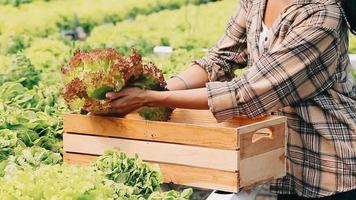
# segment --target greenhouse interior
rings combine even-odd
[[[0,0],[0,200],[238,200],[292,200],[317,199],[356,200],[356,47],[356,4],[353,0],[92,0]]]

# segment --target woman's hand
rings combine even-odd
[[[208,80],[207,72],[198,65],[192,65],[181,73],[179,74],[190,86],[188,91],[183,81],[177,78],[173,78],[167,81],[167,88],[172,91],[159,91],[145,90],[138,88],[127,88],[117,93],[112,92],[106,93],[106,98],[111,101],[111,111],[104,113],[97,113],[103,115],[115,115],[123,116],[143,106],[162,106],[176,108],[204,109],[208,108],[206,87],[204,88],[205,84]],[[199,89],[192,89],[194,88],[201,88]]]
[[[106,98],[110,100],[111,100],[110,107],[111,105],[111,110],[115,111],[121,115],[125,115],[139,108],[148,104],[150,99],[149,90],[144,90],[139,88],[133,87],[131,88],[126,88],[119,92],[118,93],[110,92],[106,94]]]
[[[107,99],[111,100],[111,111],[123,116],[143,106],[162,106],[176,108],[201,109],[208,109],[208,98],[207,89],[203,88],[187,90],[165,91],[160,91],[144,90],[137,88],[127,88],[117,93],[113,93],[111,92],[106,94]]]

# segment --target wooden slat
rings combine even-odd
[[[68,132],[95,135],[116,137],[123,138],[167,142],[200,146],[235,150],[238,149],[238,135],[236,132],[236,128],[231,128],[196,125],[179,123],[165,122],[158,122],[134,119],[126,119],[111,117],[91,116],[72,114],[64,114],[64,131]]]
[[[170,144],[157,142],[150,142],[135,140],[122,139],[85,135],[72,134],[64,133],[64,150],[69,152],[98,155],[102,155],[106,149],[117,149],[125,152],[132,156],[136,153],[144,160],[159,162],[169,163],[192,166],[223,170],[228,171],[238,171],[238,151],[234,150],[228,150],[208,148],[174,144]]]
[[[261,139],[254,142],[252,140],[253,136],[255,135],[257,130],[263,130],[261,129],[257,129],[251,132],[247,133],[240,134],[240,159],[243,159],[267,152],[272,150],[285,147],[286,131],[285,123],[281,123],[276,125],[264,126],[272,133],[271,137],[262,137]]]
[[[212,113],[208,110],[181,109],[175,109],[173,113],[169,122],[192,124],[208,126],[219,127],[229,127],[234,128],[251,124],[276,117],[276,116],[267,115],[267,116],[253,118],[253,119],[242,116],[231,119],[221,123],[218,123]],[[138,115],[138,114],[134,112],[127,115],[125,118],[130,119],[138,119],[142,120],[143,118]]]
[[[76,165],[80,165],[85,166],[90,165],[91,162],[98,158],[98,155],[94,155],[78,154],[74,153],[64,152],[63,155],[63,159],[66,164]]]
[[[283,123],[287,124],[286,123],[286,117],[282,116],[267,116],[269,117],[262,119],[264,120],[254,121],[253,123],[247,124],[243,126],[237,128],[237,130],[240,135],[246,133],[252,132],[263,128],[269,127]]]
[[[169,122],[179,123],[192,124],[210,126],[219,126],[219,125],[213,115],[209,110],[202,110],[182,109],[175,109],[172,114],[170,119]],[[137,115],[139,114],[134,112],[125,116],[126,119],[138,119],[143,120],[142,116]]]
[[[285,176],[286,171],[285,148],[281,148],[274,150],[255,156],[240,160],[240,186],[243,187],[253,185],[257,183],[276,179]]]
[[[238,176],[239,176],[238,172],[228,172],[224,171],[193,167],[168,164],[160,164],[160,168],[163,174],[165,182],[169,182],[177,184],[192,186],[197,187],[213,189],[232,192],[238,192]]]
[[[238,178],[239,174],[236,172],[229,172],[202,168],[177,165],[161,163],[150,163],[153,164],[158,164],[162,173],[164,178],[164,182],[168,183],[172,183],[190,186],[197,187],[206,188],[225,191],[233,192],[237,192],[239,187],[238,184]],[[72,164],[87,165],[98,156],[80,154],[68,153],[64,153],[64,161],[67,163]]]

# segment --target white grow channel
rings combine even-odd
[[[264,184],[257,186],[247,192],[242,190],[238,193],[231,193],[219,191],[213,191],[206,200],[275,200],[277,199],[276,195],[271,193],[269,190],[269,185],[267,184]]]

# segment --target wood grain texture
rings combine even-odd
[[[64,131],[68,132],[104,136],[153,141],[167,142],[181,144],[186,144],[207,147],[227,149],[234,150],[238,150],[238,136],[236,128],[207,126],[189,124],[168,122],[158,122],[135,119],[126,119],[111,117],[93,116],[70,114],[64,114]]]
[[[244,159],[240,159],[240,186],[243,187],[253,185],[257,183],[266,181],[271,180],[285,176],[286,172],[285,148],[280,148],[268,152],[251,157]]]
[[[169,122],[159,122],[143,120],[137,113],[132,113],[123,118],[84,115],[68,114],[64,115],[64,152],[65,162],[75,164],[87,164],[98,155],[103,154],[106,149],[116,149],[126,152],[130,155],[137,153],[143,160],[159,165],[165,178],[165,182],[171,182],[184,185],[214,189],[233,192],[237,192],[240,187],[248,187],[252,185],[284,176],[286,172],[285,168],[286,118],[279,116],[267,116],[251,119],[244,117],[235,118],[222,123],[217,123],[210,111],[202,110],[176,109]],[[257,132],[265,132],[271,132],[270,138],[260,137],[255,137]]]
[[[169,122],[189,124],[193,124],[200,125],[218,127],[225,127],[236,128],[238,127],[247,125],[266,120],[271,118],[275,118],[277,116],[265,116],[253,118],[253,119],[242,116],[227,120],[226,121],[221,123],[217,123],[216,119],[210,111],[211,110],[204,110],[182,109],[175,109],[173,113]],[[129,119],[136,119],[143,120],[142,116],[141,118],[137,113],[130,113],[124,118]]]
[[[138,154],[143,160],[176,164],[222,170],[236,172],[238,169],[239,152],[235,150],[228,150],[199,147],[184,145],[162,143],[160,142],[152,142],[115,138],[101,137],[97,136],[73,134],[65,133],[63,137],[64,139],[64,151],[78,153],[97,155],[102,155],[106,149],[117,149],[125,152],[130,155]]]
[[[233,192],[237,192],[239,187],[238,184],[238,179],[239,173],[235,172],[229,172],[217,170],[208,169],[204,168],[193,167],[178,165],[151,162],[149,163],[158,165],[162,173],[164,178],[164,182],[204,188],[214,189],[219,190]],[[80,154],[70,153],[66,152],[64,155],[64,162],[70,164],[87,165],[95,159],[97,158],[97,156]]]
[[[241,134],[252,132],[263,128],[266,128],[283,123],[286,124],[286,117],[282,116],[268,116],[264,118],[261,118],[264,120],[254,121],[250,120],[252,119],[248,119],[251,123],[237,128],[238,133]]]

